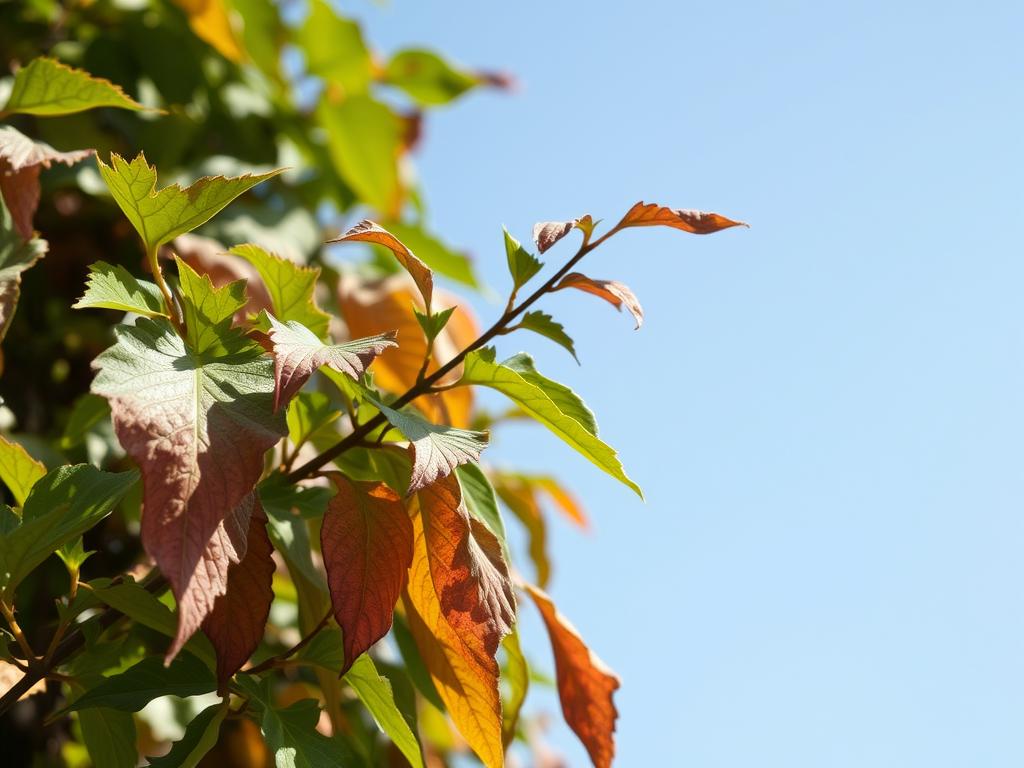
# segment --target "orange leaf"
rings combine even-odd
[[[226,593],[217,598],[210,614],[204,619],[202,627],[214,646],[217,656],[217,676],[220,689],[225,690],[227,682],[245,663],[256,649],[263,637],[273,597],[272,579],[275,568],[272,556],[273,548],[266,529],[266,519],[256,498],[249,525],[246,553],[240,562],[231,565],[228,570]]]
[[[488,768],[501,768],[504,764],[501,703],[498,684],[499,668],[494,658],[482,656],[457,633],[443,615],[441,603],[435,590],[421,514],[413,514],[414,549],[404,601],[409,627],[423,661],[457,729],[469,745]]]
[[[576,497],[566,489],[553,477],[545,477],[536,478],[537,485],[544,490],[559,509],[573,522],[586,531],[589,527],[589,520],[582,506]]]
[[[352,338],[371,336],[390,331],[397,331],[398,347],[385,350],[373,364],[374,384],[387,391],[400,395],[415,384],[426,350],[426,340],[413,312],[414,307],[423,310],[422,304],[408,277],[397,275],[376,282],[363,284],[347,279],[339,284],[339,308]],[[473,397],[471,387],[456,387],[433,396],[417,398],[416,405],[430,421],[463,428],[469,426]],[[476,339],[479,334],[478,326],[469,312],[459,306],[435,341],[433,359],[428,374],[449,360],[461,349]],[[435,310],[452,306],[455,298],[439,290],[436,294]],[[460,375],[460,371],[454,371],[452,380]]]
[[[246,58],[234,31],[227,9],[221,0],[175,0],[176,4],[184,10],[188,17],[189,24],[196,36],[207,42],[226,58],[236,63],[240,63]]]
[[[613,694],[620,686],[619,679],[585,644],[575,629],[557,609],[547,594],[535,586],[527,584],[523,586],[537,605],[548,631],[555,659],[557,683],[564,716],[566,721],[584,744],[596,768],[610,768],[614,755],[614,728],[618,714],[613,701]]]
[[[625,285],[616,281],[592,279],[580,273],[570,273],[562,279],[555,289],[575,288],[602,298],[620,310],[624,304],[636,322],[636,329],[640,329],[644,317],[642,308],[632,291]]]
[[[526,477],[508,474],[492,475],[496,492],[502,501],[524,526],[528,536],[528,552],[536,570],[536,581],[543,587],[548,585],[551,573],[551,562],[547,550],[547,527],[545,518],[535,493],[533,483]]]
[[[334,471],[330,475],[338,491],[329,504],[324,516],[321,531],[321,544],[335,618],[342,630],[345,661],[339,674],[344,674],[358,657],[388,632],[392,624],[394,608],[404,584],[412,556],[413,534],[408,512],[397,494],[382,483],[353,482]]]
[[[433,290],[433,276],[431,270],[396,237],[375,222],[362,220],[337,239],[328,241],[328,243],[340,243],[357,241],[380,245],[388,248],[411,276],[419,289],[427,309],[431,306]]]
[[[682,209],[672,209],[654,204],[646,204],[641,201],[634,205],[617,225],[616,229],[640,226],[666,226],[695,234],[708,234],[736,226],[747,226],[745,223],[731,220],[719,214]]]

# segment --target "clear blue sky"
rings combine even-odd
[[[475,252],[488,283],[506,289],[501,224],[527,240],[533,222],[590,213],[613,221],[637,199],[714,210],[751,222],[752,228],[701,238],[658,229],[629,231],[587,259],[585,272],[632,285],[648,313],[641,332],[598,300],[563,294],[547,304],[574,334],[583,368],[541,338],[506,338],[501,351],[533,350],[541,370],[581,391],[647,496],[645,505],[538,428],[499,431],[491,457],[562,475],[585,500],[597,529],[588,537],[556,522],[553,596],[601,656],[621,674],[618,766],[901,767],[1024,766],[1024,260],[1018,234],[1024,200],[1023,7],[1020,3],[767,3],[393,2],[345,4],[384,50],[425,41],[466,64],[509,70],[523,82],[518,94],[475,94],[430,120],[420,161],[434,228]],[[587,763],[572,734],[560,723],[551,737],[576,766]],[[531,608],[524,606],[532,656],[551,664]]]

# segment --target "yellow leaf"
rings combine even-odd
[[[188,17],[189,24],[195,34],[214,48],[226,58],[236,63],[242,63],[246,57],[233,28],[227,9],[221,0],[173,0],[177,5],[184,10]]]

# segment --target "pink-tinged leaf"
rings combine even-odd
[[[397,411],[377,402],[373,403],[393,426],[410,441],[409,449],[413,455],[413,464],[408,490],[410,494],[445,477],[450,476],[457,466],[473,461],[479,461],[480,454],[487,444],[488,433],[468,430],[430,423],[414,413]]]
[[[613,694],[621,686],[618,677],[588,648],[572,625],[557,609],[549,597],[538,588],[528,584],[524,587],[537,606],[548,631],[555,660],[557,685],[565,719],[587,749],[595,768],[610,768],[615,752],[614,736],[615,724],[618,714],[613,701]]]
[[[258,646],[263,637],[273,597],[272,581],[275,568],[272,556],[273,548],[266,529],[266,519],[255,494],[250,494],[254,500],[250,517],[247,543],[241,560],[228,568],[226,592],[215,600],[211,613],[203,620],[202,627],[216,649],[218,686],[222,692],[226,690],[227,681],[246,663]]]
[[[516,619],[516,603],[511,581],[500,543],[483,523],[470,516],[463,500],[457,476],[451,475],[417,492],[425,536],[432,580],[444,617],[466,645],[479,655],[478,661],[485,663],[493,659],[503,637],[511,632]]]
[[[166,320],[138,319],[135,325],[115,328],[116,344],[96,358],[93,391],[109,399],[118,440],[143,471],[142,542],[169,580],[178,602],[179,630],[168,656],[172,658],[213,607],[215,599],[226,591],[229,564],[242,558],[252,500],[250,493],[263,472],[264,455],[286,432],[283,414],[273,414],[274,368],[260,347],[230,328],[230,316],[217,321],[220,342],[202,356],[189,349]],[[225,311],[231,312],[231,302],[224,302]],[[205,284],[193,281],[197,291]],[[198,303],[198,296],[185,299]]]
[[[344,674],[359,657],[390,630],[395,606],[405,584],[413,553],[413,527],[407,511],[399,496],[383,483],[354,482],[339,473],[330,473],[337,490],[324,515],[321,531],[321,544],[335,619],[342,630],[345,662],[338,674]]]
[[[383,246],[389,249],[414,280],[423,298],[426,308],[430,309],[433,292],[433,278],[431,270],[396,237],[375,222],[363,220],[336,239],[327,242],[331,243],[362,242]]]
[[[6,206],[0,203],[0,341],[4,337],[15,313],[20,293],[21,273],[35,264],[37,260],[44,256],[48,247],[47,242],[36,237],[25,241],[16,230],[11,215]],[[2,370],[2,359],[0,359],[0,370]]]
[[[574,229],[579,229],[584,233],[585,239],[589,239],[595,225],[590,214],[570,221],[558,222],[542,222],[534,225],[533,238],[539,252],[544,253]]]
[[[42,142],[36,142],[11,127],[0,127],[0,192],[13,218],[16,230],[26,240],[32,237],[34,229],[32,221],[40,199],[39,175],[42,168],[49,168],[54,163],[63,163],[69,166],[93,154],[92,149],[61,152]]]
[[[643,226],[665,226],[696,234],[708,234],[737,226],[749,226],[744,223],[732,220],[719,214],[685,209],[674,209],[654,204],[646,204],[641,201],[634,205],[617,225],[615,229]]]
[[[313,332],[297,321],[281,322],[268,313],[275,366],[275,411],[288,403],[317,369],[324,365],[358,380],[373,360],[387,348],[397,346],[394,331],[338,344],[324,344]]]
[[[592,279],[580,273],[570,273],[561,280],[555,289],[575,288],[599,297],[610,303],[621,311],[623,305],[630,312],[636,323],[636,329],[640,328],[643,322],[643,310],[633,292],[625,285],[617,281]]]

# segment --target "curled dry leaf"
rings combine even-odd
[[[544,253],[566,235],[574,228],[574,221],[568,221],[564,222],[544,222],[535,224],[533,231],[533,239],[540,253]]]
[[[240,669],[255,651],[263,637],[273,597],[272,583],[275,566],[272,555],[273,549],[266,528],[266,518],[258,500],[254,497],[244,556],[228,568],[226,592],[215,600],[212,610],[202,623],[203,629],[216,650],[218,687],[222,692],[226,690],[227,681]]]
[[[647,204],[641,201],[634,205],[617,225],[616,229],[641,226],[665,226],[696,234],[708,234],[737,226],[748,226],[744,223],[732,220],[720,214],[683,209],[673,209],[655,204]]]
[[[643,310],[636,297],[628,286],[616,281],[592,279],[580,273],[573,273],[566,275],[554,289],[561,290],[567,288],[575,288],[599,297],[610,303],[621,311],[623,305],[630,312],[636,323],[636,329],[640,329],[644,317]]]
[[[42,169],[51,167],[52,163],[63,163],[70,166],[93,154],[91,149],[61,152],[42,142],[33,141],[12,127],[0,127],[0,192],[12,216],[16,231],[26,240],[32,237],[33,231],[32,221],[40,199],[40,188],[39,177]]]
[[[557,685],[565,719],[587,749],[595,768],[610,768],[615,751],[614,736],[615,724],[618,714],[613,701],[613,694],[620,686],[619,679],[586,645],[570,622],[557,609],[546,593],[534,586],[528,584],[523,586],[537,606],[548,631],[555,660]]]
[[[413,528],[407,510],[398,495],[384,484],[351,481],[339,473],[333,471],[330,475],[337,489],[325,513],[321,530],[321,543],[334,616],[341,628],[345,655],[340,674],[344,674],[361,655],[390,630],[395,606],[405,584],[413,553]]]
[[[375,222],[364,220],[354,226],[338,238],[327,242],[331,243],[362,242],[379,245],[388,248],[413,279],[421,293],[426,308],[430,309],[433,292],[433,276],[431,270],[418,258],[396,237]]]

